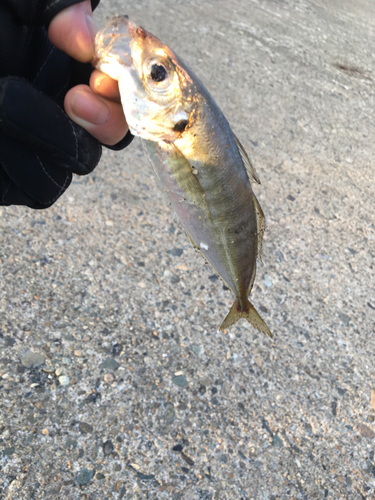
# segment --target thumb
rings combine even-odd
[[[90,0],[85,0],[63,10],[52,19],[48,29],[48,35],[51,43],[64,52],[78,61],[83,62],[90,62],[93,56],[95,35],[97,30],[93,21],[91,4]]]

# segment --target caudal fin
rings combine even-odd
[[[220,330],[228,328],[242,318],[244,318],[253,326],[261,332],[267,335],[272,338],[272,334],[268,327],[251,303],[247,300],[242,310],[236,299],[233,304],[231,309],[221,325]]]

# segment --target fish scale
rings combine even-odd
[[[146,153],[153,166],[167,200],[176,213],[192,243],[231,290],[235,298],[232,308],[222,323],[220,329],[228,328],[242,318],[267,335],[272,336],[270,330],[248,299],[256,275],[256,259],[260,257],[262,240],[265,224],[263,212],[252,190],[250,180],[260,182],[243,147],[233,133],[228,122],[209,93],[191,69],[187,67],[171,49],[146,30],[137,26],[124,16],[116,16],[96,35],[96,66],[113,78],[118,79],[122,105],[131,132],[142,139]]]

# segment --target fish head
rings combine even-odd
[[[185,66],[171,50],[166,45],[153,35],[129,20],[126,16],[116,16],[108,21],[105,27],[97,33],[95,43],[95,57],[94,66],[119,82],[119,87],[122,105],[129,128],[133,135],[139,136],[146,140],[172,142],[179,138],[188,125],[195,109],[194,83]]]

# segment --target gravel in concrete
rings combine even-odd
[[[137,140],[125,152],[104,151],[102,162],[89,177],[76,177],[70,189],[51,209],[41,212],[18,207],[0,208],[0,349],[0,498],[13,499],[151,499],[358,500],[375,498],[375,297],[374,80],[375,4],[370,0],[220,0],[212,2],[142,0],[127,4],[104,0],[96,13],[99,26],[109,15],[125,13],[168,43],[198,74],[219,103],[248,152],[263,184],[254,188],[269,222],[264,241],[264,264],[259,266],[252,297],[274,334],[274,340],[261,336],[243,321],[224,334],[217,331],[232,302],[231,295],[196,253],[168,208]]]

